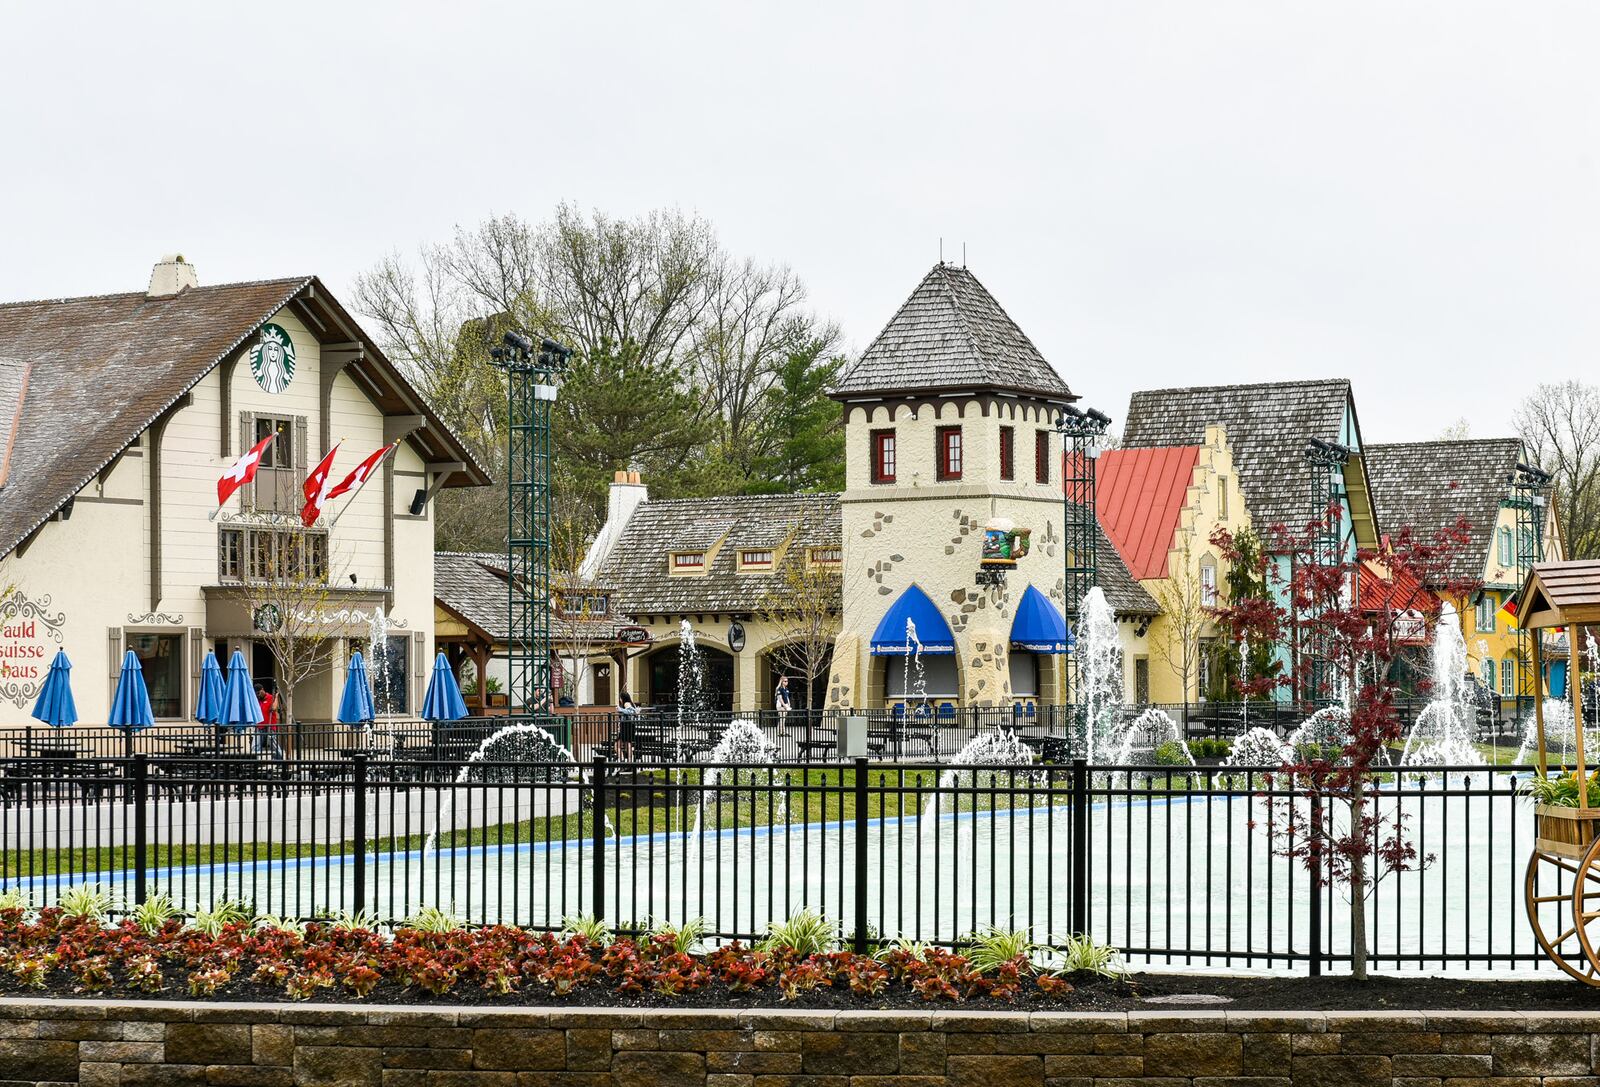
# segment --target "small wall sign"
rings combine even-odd
[[[293,380],[296,364],[296,353],[294,343],[287,331],[274,323],[263,324],[258,342],[249,349],[247,356],[251,371],[259,386],[266,392],[275,394],[283,392]]]
[[[0,601],[0,698],[22,708],[30,705],[37,697],[56,651],[62,646],[65,617],[63,612],[51,612],[51,598],[47,596],[32,600],[19,590]]]

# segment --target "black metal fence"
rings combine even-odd
[[[45,904],[78,883],[100,883],[126,906],[160,892],[191,911],[223,899],[248,900],[259,913],[305,918],[344,911],[393,922],[435,905],[467,921],[558,929],[566,916],[592,913],[627,933],[702,917],[710,938],[751,940],[803,907],[821,911],[855,944],[897,938],[955,945],[985,926],[1028,929],[1043,943],[1086,932],[1140,964],[1336,970],[1349,961],[1350,907],[1336,887],[1319,887],[1274,845],[1273,831],[1309,814],[1277,774],[1233,768],[1093,767],[1084,764],[972,767],[914,763],[750,764],[579,762],[537,765],[495,762],[420,764],[358,755],[302,765],[249,763],[243,772],[208,759],[109,758],[70,779],[38,759],[3,761],[6,801],[0,808],[0,884]],[[1543,962],[1523,912],[1522,874],[1532,842],[1530,817],[1511,767],[1473,767],[1426,777],[1391,775],[1376,802],[1403,817],[1428,866],[1380,882],[1368,901],[1374,966],[1381,969],[1533,969]]]

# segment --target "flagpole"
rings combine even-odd
[[[329,522],[329,530],[335,527],[342,516],[351,506],[364,488],[366,484],[377,472],[373,473],[362,480],[351,494],[345,505]],[[385,458],[400,444],[398,440],[386,447]],[[377,467],[381,467],[381,459]]]

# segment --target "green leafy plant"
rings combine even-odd
[[[1553,777],[1535,776],[1523,784],[1522,792],[1538,804],[1556,807],[1579,807],[1579,787],[1576,771],[1570,771]],[[1589,807],[1600,807],[1600,769],[1588,775],[1587,783],[1588,803]]]
[[[1061,944],[1056,958],[1057,975],[1066,975],[1081,973],[1090,973],[1109,978],[1121,977],[1124,973],[1116,949],[1100,943],[1087,935],[1071,936]]]
[[[980,971],[994,970],[1019,958],[1029,959],[1038,948],[1027,929],[1006,930],[991,926],[977,932],[972,939],[967,958],[972,967]]]
[[[247,924],[253,920],[253,910],[249,903],[238,900],[224,900],[214,903],[210,910],[200,910],[195,914],[194,929],[208,936],[214,937],[220,934],[230,924]]]
[[[142,932],[152,935],[161,931],[168,923],[180,914],[168,894],[159,891],[150,895],[142,902],[136,905],[131,912],[131,918]]]
[[[809,907],[792,914],[786,921],[769,923],[767,938],[761,942],[760,947],[769,952],[781,949],[789,950],[801,956],[823,954],[833,946],[836,934],[835,926],[818,912]]]
[[[1158,745],[1153,752],[1153,758],[1156,765],[1169,766],[1189,765],[1190,760],[1186,757],[1187,751],[1182,741],[1169,740]]]
[[[341,910],[328,922],[335,931],[376,931],[378,927],[378,921],[377,916],[369,911],[363,910],[354,912]]]
[[[458,931],[464,927],[452,913],[433,906],[426,906],[402,923],[402,927],[428,933],[444,933]],[[350,927],[371,928],[369,923]]]
[[[694,918],[675,928],[667,924],[661,924],[650,930],[652,939],[670,939],[672,952],[681,955],[692,955],[699,949],[706,929],[706,924],[703,918]]]
[[[26,893],[19,889],[9,889],[0,893],[0,912],[14,910],[26,912],[31,909],[31,903]]]
[[[904,937],[897,937],[888,944],[887,950],[898,954],[906,958],[917,961],[925,960],[928,952],[933,946],[929,942],[909,939]]]
[[[95,882],[71,886],[61,893],[57,903],[65,916],[104,924],[113,906],[114,898],[109,889]]]
[[[567,915],[562,921],[562,937],[582,937],[589,946],[603,948],[610,945],[615,938],[612,928],[604,921],[596,918],[591,914]]]
[[[257,926],[258,930],[274,930],[303,936],[306,932],[304,923],[292,918],[282,917],[276,915],[265,915],[258,919]]]

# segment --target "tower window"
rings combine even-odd
[[[959,426],[939,427],[936,432],[937,454],[937,478],[942,481],[959,480],[962,476],[962,432]]]
[[[1004,426],[1000,430],[999,448],[1000,458],[1000,479],[1008,481],[1015,479],[1014,466],[1014,427]]]
[[[871,482],[879,484],[894,483],[896,478],[896,444],[895,431],[891,429],[872,431],[871,436]]]
[[[1050,480],[1050,432],[1046,430],[1037,430],[1036,435],[1035,460],[1036,481],[1041,484],[1048,484]]]

